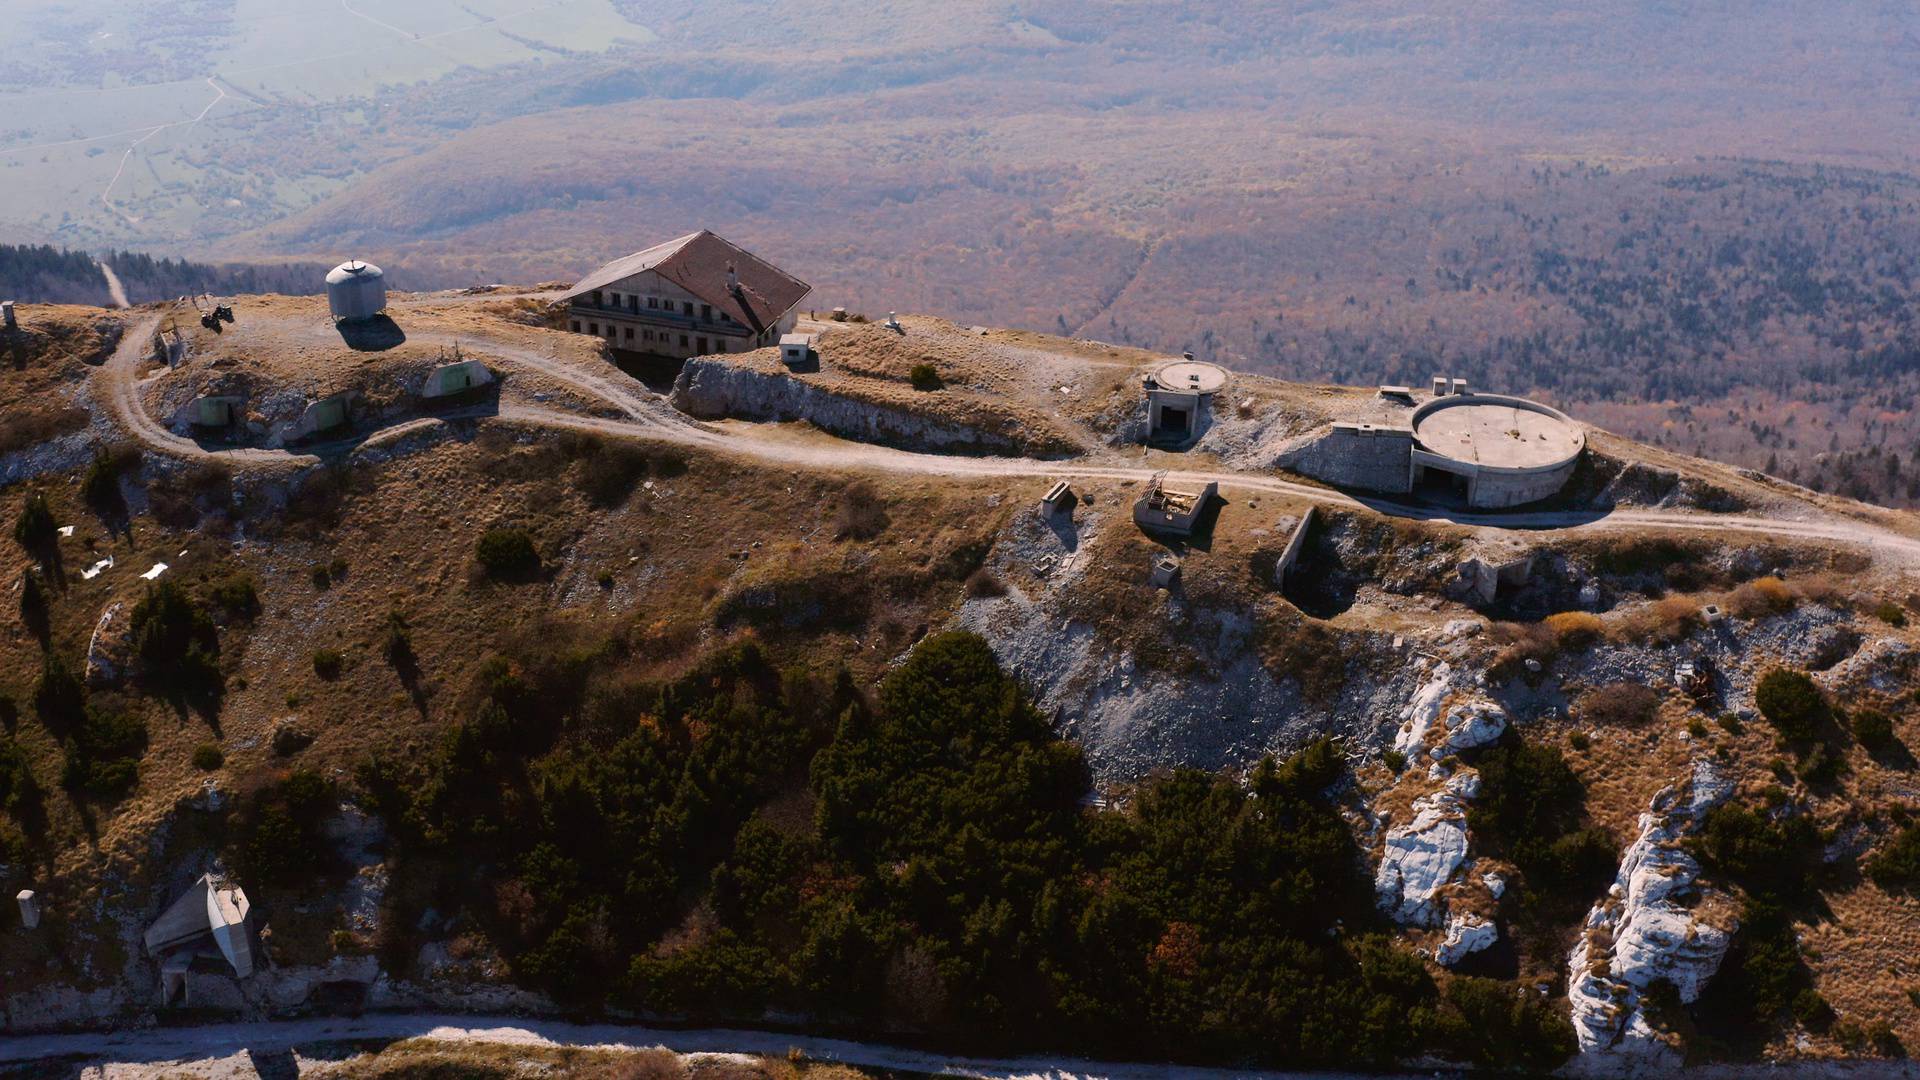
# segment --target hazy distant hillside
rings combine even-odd
[[[14,111],[0,138],[0,235],[219,258],[331,260],[352,252],[402,267],[407,288],[570,277],[608,257],[699,226],[715,227],[819,285],[816,301],[1118,338],[1300,377],[1420,380],[1435,363],[1485,384],[1543,393],[1629,433],[1878,499],[1912,500],[1912,469],[1879,456],[1919,442],[1911,329],[1914,147],[1920,146],[1920,12],[1905,3],[1486,3],[1452,9],[1364,0],[1308,4],[958,0],[944,5],[606,0],[390,1],[378,13],[258,15],[221,4],[101,5],[74,21],[36,3],[21,21],[44,56],[3,76]],[[222,47],[171,47],[184,25]]]
[[[315,291],[326,269],[320,266],[260,266],[241,264],[208,265],[133,252],[111,251],[100,257],[119,277],[129,301],[135,304],[187,295],[214,294],[302,293]],[[109,307],[113,301],[95,255],[46,245],[0,245],[0,297],[28,303],[88,304]]]

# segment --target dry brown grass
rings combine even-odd
[[[1732,590],[1725,598],[1724,609],[1737,618],[1753,619],[1786,612],[1798,604],[1799,595],[1778,577],[1768,576],[1746,583]]]
[[[1624,644],[1664,644],[1680,640],[1701,624],[1703,602],[1699,597],[1684,595],[1671,595],[1622,613],[1610,628],[1610,637]]]

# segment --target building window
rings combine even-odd
[[[629,326],[624,328],[624,339],[631,342],[634,338],[634,332],[633,328]]]
[[[597,322],[588,322],[589,332],[597,337],[600,331]]]
[[[612,306],[617,308],[620,304],[621,300],[621,294],[616,291],[609,293]]]
[[[594,290],[592,293],[592,303],[596,306],[603,305],[602,290]]]
[[[630,311],[637,314],[640,310],[639,305],[639,296],[630,294],[628,298]]]
[[[684,348],[689,346],[689,339],[687,334],[679,334],[679,345]]]
[[[694,306],[692,302],[688,301],[682,301],[683,310],[683,314],[690,316],[694,313]]]
[[[650,309],[656,309],[658,306],[658,297],[647,297],[647,307]]]
[[[701,319],[710,321],[712,318],[712,310],[710,305],[706,304],[701,304]]]
[[[571,320],[571,328],[572,332],[579,333],[582,329],[580,320],[576,319]]]
[[[643,329],[642,334],[644,340],[649,341],[653,340],[654,335],[652,329]]]
[[[699,337],[697,340],[697,352],[704,354],[709,353],[709,343],[707,337]]]

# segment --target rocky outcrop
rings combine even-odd
[[[1688,780],[1660,791],[1639,821],[1639,835],[1623,856],[1618,875],[1606,898],[1591,909],[1569,961],[1569,994],[1573,1023],[1581,1050],[1579,1069],[1594,1074],[1665,1070],[1679,1064],[1677,1052],[1655,1031],[1644,1011],[1643,997],[1650,984],[1663,980],[1674,985],[1683,1004],[1694,1001],[1721,964],[1737,921],[1725,896],[1703,894],[1696,884],[1700,867],[1682,845],[1709,809],[1729,796],[1733,787],[1710,762],[1700,761]]]
[[[1445,938],[1434,954],[1435,963],[1451,968],[1470,955],[1493,945],[1498,940],[1498,928],[1494,923],[1470,912],[1452,916],[1448,921]]]
[[[113,685],[130,672],[133,658],[131,639],[131,614],[122,601],[113,601],[107,605],[99,617],[89,643],[85,673],[87,683],[96,686]]]
[[[1394,749],[1416,761],[1430,750],[1435,759],[1493,743],[1504,733],[1508,722],[1506,714],[1497,704],[1480,696],[1455,690],[1451,666],[1442,661],[1416,691],[1412,700],[1402,714],[1402,723],[1394,739]]]
[[[695,358],[688,361],[675,381],[670,400],[676,409],[701,419],[734,418],[765,422],[802,420],[843,438],[923,451],[1016,455],[1059,449],[1033,446],[1018,432],[996,432],[834,392],[804,380],[726,360]]]
[[[1439,927],[1445,919],[1445,905],[1440,893],[1456,880],[1467,855],[1466,803],[1477,793],[1478,774],[1472,770],[1463,770],[1453,775],[1442,789],[1413,802],[1414,819],[1387,832],[1375,881],[1378,907],[1402,926]]]

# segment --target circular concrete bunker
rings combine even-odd
[[[1573,472],[1587,443],[1584,430],[1566,415],[1546,405],[1516,397],[1481,394],[1456,394],[1433,399],[1415,410],[1411,418],[1414,438],[1412,478],[1415,490],[1441,488],[1475,508],[1492,509],[1511,507],[1546,499],[1560,491]]]
[[[1148,400],[1148,445],[1171,449],[1188,447],[1203,434],[1209,425],[1212,397],[1224,388],[1228,380],[1228,370],[1214,364],[1189,358],[1158,365],[1143,380],[1142,385]]]

